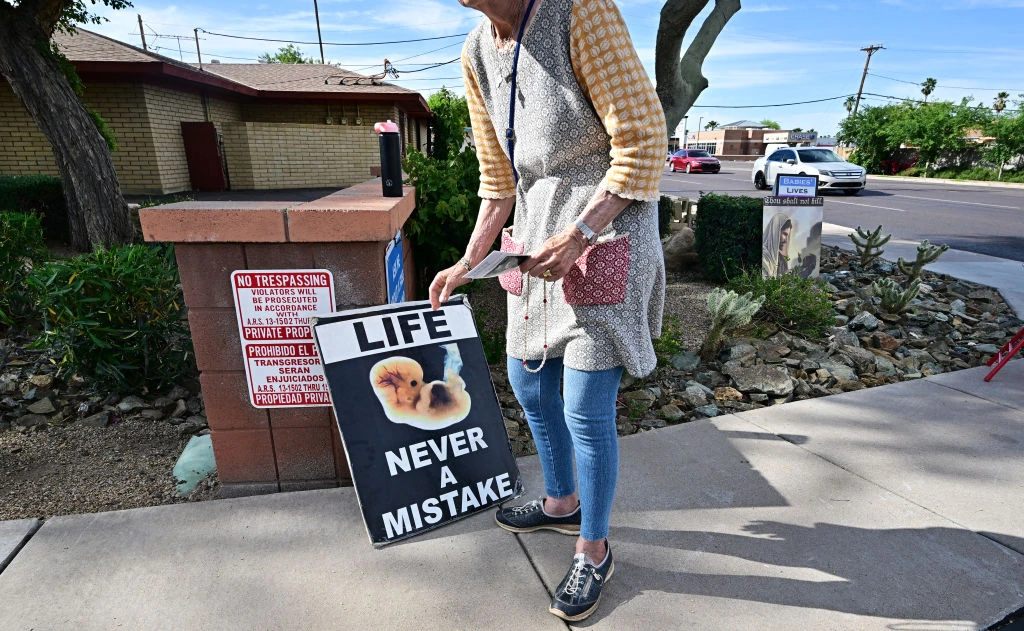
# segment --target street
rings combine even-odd
[[[884,233],[893,233],[894,239],[927,240],[934,244],[948,244],[951,248],[1024,262],[1024,190],[868,179],[867,189],[857,196],[846,196],[838,192],[825,193],[824,221],[853,228],[859,226],[872,230],[881,223]],[[767,192],[755,190],[750,180],[751,162],[723,162],[720,174],[697,174],[671,173],[666,165],[661,187],[661,193],[696,198],[702,192],[763,197]]]

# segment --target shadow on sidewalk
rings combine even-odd
[[[674,572],[617,559],[615,589],[608,590],[600,611],[588,623],[597,622],[626,602],[648,591],[749,601],[911,621],[889,626],[903,631],[937,629],[930,621],[964,621],[963,604],[956,597],[968,585],[991,585],[1005,575],[1006,568],[989,562],[1001,555],[989,555],[984,559],[973,559],[950,551],[978,549],[978,534],[955,528],[867,529],[823,523],[808,527],[775,521],[753,521],[744,528],[750,536],[703,532],[617,527],[614,534],[620,542],[743,559],[763,566],[764,573],[785,574],[789,576],[691,573],[682,567]],[[1024,539],[997,535],[1018,550],[1024,550]],[[966,631],[977,626],[947,626],[940,627],[947,631]],[[922,603],[933,602],[928,617],[922,618]],[[1016,593],[1024,594],[1024,577],[1017,579]],[[886,551],[899,552],[889,563],[883,556]],[[935,594],[949,594],[949,600],[934,602]],[[937,562],[948,570],[936,573]],[[793,578],[794,573],[807,575],[806,579]]]

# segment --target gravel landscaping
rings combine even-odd
[[[696,353],[710,326],[705,300],[714,287],[693,270],[670,276],[666,299],[666,321],[681,343],[679,352],[662,357],[663,363],[648,379],[638,382],[627,376],[620,389],[618,425],[620,436],[727,413],[839,393],[981,365],[1023,325],[996,292],[986,287],[924,272],[922,292],[901,317],[883,313],[869,290],[872,280],[896,275],[893,264],[881,260],[861,271],[849,253],[825,247],[822,265],[838,324],[825,339],[808,339],[774,326],[749,327],[727,339],[716,360],[701,363]],[[0,520],[105,511],[216,498],[219,490],[215,477],[206,479],[188,498],[175,495],[172,467],[190,437],[208,432],[199,384],[187,382],[163,392],[144,392],[126,396],[93,391],[82,378],[57,379],[53,361],[42,352],[26,349],[30,339],[12,332],[0,342]],[[479,283],[470,290],[470,300],[480,319],[485,346],[500,356],[505,323],[504,294],[496,283]],[[526,422],[509,386],[502,361],[491,367],[511,444],[517,457],[536,452]]]

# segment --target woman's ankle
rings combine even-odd
[[[544,512],[552,516],[562,516],[570,514],[576,511],[580,505],[578,499],[575,495],[571,495],[559,498],[546,497],[543,506]]]

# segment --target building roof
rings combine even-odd
[[[236,82],[260,91],[291,92],[363,93],[378,94],[408,94],[414,91],[373,79],[333,65],[313,64],[239,64],[203,63],[204,71]],[[198,64],[190,64],[194,67],[198,68]]]
[[[749,128],[764,129],[768,128],[767,126],[755,121],[747,120],[738,121],[721,125],[717,128]]]
[[[168,81],[190,83],[251,97],[353,101],[394,101],[402,104],[411,116],[429,115],[430,111],[420,93],[331,65],[315,64],[225,64],[216,63],[189,64],[80,28],[75,34],[55,33],[54,41],[86,80],[94,78],[135,80],[160,77]]]

